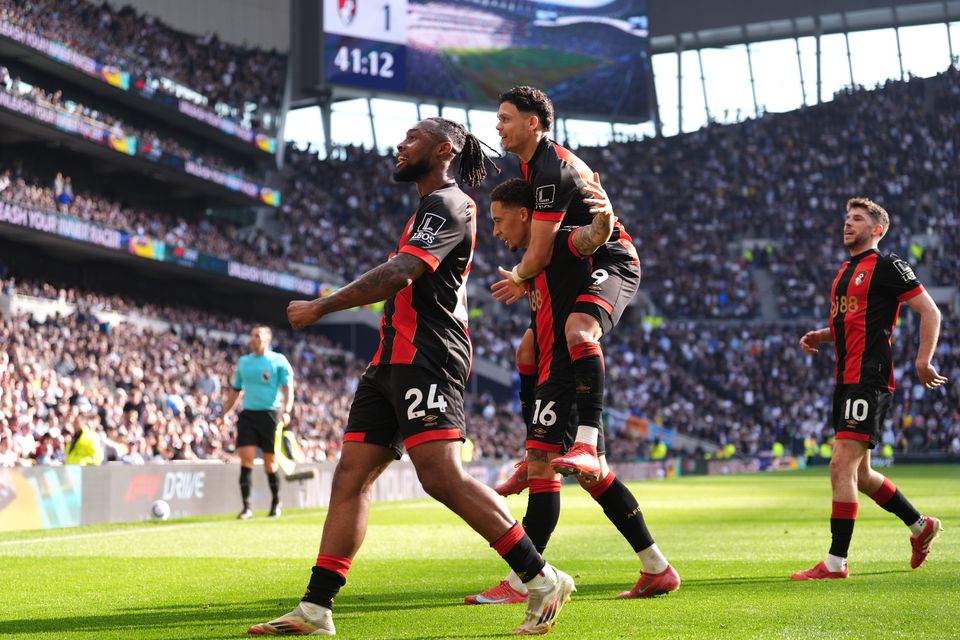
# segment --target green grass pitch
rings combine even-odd
[[[695,477],[632,484],[655,538],[684,579],[679,592],[650,600],[617,601],[614,596],[636,580],[639,561],[592,500],[576,486],[564,487],[562,518],[546,555],[550,561],[575,576],[579,589],[549,637],[574,639],[667,638],[956,638],[960,623],[960,465],[890,468],[889,475],[922,512],[940,516],[946,528],[925,567],[910,571],[908,532],[901,522],[866,499],[862,501],[851,550],[851,577],[844,581],[794,583],[788,576],[821,560],[828,546],[829,482],[825,468],[796,472],[730,477]],[[317,548],[324,511],[292,511],[276,522],[262,517],[243,522],[223,517],[0,535],[0,639],[243,638],[248,624],[267,620],[290,609],[302,594]],[[461,597],[491,585],[507,572],[489,546],[454,516],[430,501],[374,505],[368,536],[334,609],[340,638],[491,638],[507,636],[522,617],[523,605],[464,606]],[[511,498],[513,513],[523,515],[526,497]]]

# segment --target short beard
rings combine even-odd
[[[396,182],[413,182],[425,175],[430,171],[429,161],[425,159],[415,164],[408,161],[401,167],[395,170],[393,174],[393,180]]]

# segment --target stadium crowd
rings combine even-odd
[[[60,312],[38,319],[28,314],[0,315],[0,447],[0,464],[62,464],[70,438],[87,428],[101,440],[106,459],[127,462],[234,458],[234,420],[218,421],[236,357],[246,352],[246,323],[200,310],[132,302],[118,297],[10,279],[0,282],[0,296],[26,296],[61,302]],[[803,355],[796,342],[806,328],[677,322],[654,328],[641,323],[624,325],[606,342],[607,405],[616,410],[636,413],[682,434],[723,445],[731,442],[738,454],[753,455],[769,451],[775,441],[800,452],[805,438],[826,442],[833,357]],[[318,336],[281,330],[275,333],[276,349],[288,355],[296,373],[296,399],[291,426],[308,460],[336,459],[356,382],[365,364]],[[960,456],[960,389],[954,384],[933,392],[922,389],[910,365],[917,340],[917,324],[914,318],[904,322],[894,344],[898,392],[882,439],[900,451],[941,450]],[[512,403],[497,403],[491,396],[467,394],[468,433],[480,458],[509,458],[521,455],[524,441],[518,413]],[[941,372],[955,381],[960,375],[960,335],[954,318],[946,319],[936,362]],[[609,431],[608,446],[612,460],[636,460],[649,456],[649,443],[619,429]],[[120,313],[120,322],[111,322],[104,312]]]
[[[135,82],[193,101],[235,121],[242,126],[256,130],[274,128],[283,90],[286,57],[278,52],[237,46],[223,42],[213,33],[196,36],[175,30],[154,16],[139,13],[128,5],[115,10],[109,3],[83,0],[0,0],[0,20],[17,26],[31,33],[62,44],[68,49],[92,58],[101,64],[118,68],[131,74]],[[183,92],[168,84],[166,78],[192,91]]]
[[[578,154],[599,172],[641,255],[644,277],[641,286],[662,314],[672,318],[701,319],[758,318],[756,269],[766,269],[773,282],[780,318],[823,316],[831,271],[822,267],[839,263],[843,254],[838,240],[840,215],[850,193],[870,193],[892,212],[895,222],[884,246],[914,261],[931,284],[951,284],[960,265],[956,212],[960,196],[958,181],[940,178],[956,174],[956,140],[960,134],[960,72],[954,68],[932,79],[889,83],[881,89],[848,91],[827,104],[728,126],[713,126],[688,135],[578,149]],[[250,262],[255,251],[261,265],[281,270],[293,262],[321,267],[337,279],[347,280],[377,264],[391,251],[401,226],[417,205],[409,187],[392,183],[393,158],[357,149],[346,150],[342,159],[319,160],[314,153],[288,148],[284,202],[275,230],[238,234],[236,228],[216,228],[208,222],[137,212],[137,222],[153,236],[224,257]],[[477,302],[500,266],[513,261],[502,245],[481,233],[470,292]],[[494,355],[511,351],[497,338],[488,347],[481,335],[477,345]],[[505,159],[503,173],[488,183],[517,174],[516,163]],[[890,136],[870,136],[877,122],[895,133]],[[485,190],[473,192],[481,212],[486,212]],[[129,213],[114,203],[104,202],[97,209]],[[743,241],[750,238],[754,250],[744,251]],[[111,215],[96,220],[111,225]]]
[[[0,64],[0,89],[13,96],[25,99],[37,105],[54,111],[68,119],[75,119],[100,134],[106,131],[118,149],[123,149],[127,153],[170,164],[164,155],[210,167],[238,177],[244,177],[247,172],[241,166],[232,166],[221,157],[201,150],[195,146],[167,135],[162,136],[152,129],[135,126],[118,117],[65,96],[62,90],[51,91],[36,85],[25,82],[17,75],[12,75],[8,67]],[[70,132],[88,130],[71,121]],[[131,149],[127,138],[135,138],[136,142]],[[83,133],[84,137],[91,137],[89,133]]]
[[[656,307],[663,323],[625,322],[605,341],[608,406],[639,413],[680,433],[757,454],[778,441],[796,450],[807,436],[825,439],[832,357],[803,355],[796,343],[804,330],[825,324],[828,284],[845,257],[839,236],[845,199],[862,193],[874,197],[893,214],[893,227],[880,248],[909,257],[926,285],[956,285],[960,264],[960,173],[956,170],[960,136],[960,72],[955,67],[932,79],[889,83],[877,90],[851,89],[824,105],[676,137],[578,149],[578,154],[598,171],[638,248],[645,275],[641,287]],[[243,350],[245,328],[207,314],[150,308],[136,313],[169,318],[175,329],[152,335],[128,322],[107,329],[90,314],[96,304],[130,312],[129,302],[53,290],[32,292],[79,301],[80,313],[39,323],[23,317],[3,318],[1,424],[10,445],[27,423],[34,440],[98,423],[107,439],[122,435],[124,447],[152,457],[224,457],[232,448],[232,428],[220,429],[214,418],[218,401],[208,388],[227,384],[231,359]],[[289,149],[284,202],[276,235],[257,234],[252,244],[236,243],[237,230],[132,209],[80,189],[52,169],[44,177],[14,165],[0,175],[0,198],[39,206],[264,266],[306,262],[348,280],[383,260],[393,250],[402,225],[417,206],[410,187],[392,183],[393,159],[357,149],[345,150],[340,159],[321,161],[311,152]],[[277,347],[290,354],[300,381],[295,423],[311,458],[335,457],[359,363],[312,339],[283,333]],[[883,441],[902,451],[945,450],[960,456],[960,391],[955,383],[934,392],[922,389],[910,365],[917,340],[916,321],[906,312],[894,352],[899,386]],[[468,430],[481,456],[515,456],[523,447],[516,410],[486,397],[470,397]],[[512,368],[513,350],[527,322],[525,305],[502,309],[486,304],[475,309],[471,329],[476,354]],[[481,223],[470,294],[477,305],[498,267],[517,260],[487,233],[485,193],[476,191]],[[942,373],[955,381],[960,377],[960,337],[955,316],[946,311],[936,362]],[[802,328],[759,324],[759,271],[769,274],[780,318],[809,318]],[[648,445],[625,432],[611,439],[612,459],[644,457]],[[198,327],[227,327],[241,337],[212,345],[198,339]],[[123,408],[137,392],[144,402],[135,419]],[[501,179],[516,174],[516,163],[507,161]],[[116,375],[104,362],[121,364]]]
[[[146,210],[128,206],[87,189],[88,182],[74,184],[72,177],[58,172],[52,178],[39,176],[44,171],[19,161],[9,165],[0,162],[0,200],[41,211],[56,212],[125,232],[130,236],[158,239],[174,247],[192,248],[212,255],[280,271],[286,270],[289,265],[287,260],[281,257],[282,251],[277,239],[256,229],[244,234],[240,225],[224,220],[204,217],[198,212],[179,210],[177,214]]]
[[[60,312],[36,317],[28,313],[6,316],[0,303],[0,440],[12,446],[0,445],[0,464],[57,464],[65,461],[67,444],[86,427],[101,440],[106,459],[137,464],[152,461],[206,459],[235,460],[235,412],[222,423],[218,420],[237,358],[247,351],[248,322],[195,309],[129,301],[121,297],[57,287],[47,282],[19,281],[13,277],[0,281],[0,297],[23,296],[58,302]],[[288,355],[295,372],[296,399],[290,425],[308,461],[336,459],[352,396],[366,363],[335,347],[320,335],[275,331],[274,348]],[[480,452],[489,457],[512,457],[522,450],[522,440],[508,436],[515,415],[508,404],[498,404],[488,396],[469,396],[470,435]],[[119,314],[118,322],[111,322],[105,312]]]

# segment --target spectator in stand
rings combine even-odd
[[[152,16],[141,14],[128,5],[116,10],[108,3],[100,4],[83,0],[67,3],[56,0],[0,0],[0,20],[16,25],[33,34],[62,44],[68,49],[130,73],[134,82],[185,99],[230,118],[249,130],[275,129],[285,75],[286,57],[276,52],[225,44],[213,33],[197,36],[177,31]],[[175,83],[184,86],[189,91],[176,91]]]

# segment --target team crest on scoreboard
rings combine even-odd
[[[866,271],[862,271],[857,274],[857,275],[855,279],[855,284],[856,286],[860,286],[865,278],[866,276]]]
[[[352,23],[356,16],[357,10],[357,0],[338,0],[338,14],[344,26],[348,26]]]

